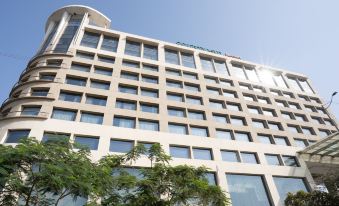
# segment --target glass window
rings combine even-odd
[[[273,74],[273,79],[275,80],[276,84],[278,87],[287,88],[287,86],[281,74]]]
[[[308,190],[305,184],[304,179],[300,178],[284,177],[273,177],[274,182],[278,191],[280,198],[280,202],[282,205],[287,196],[287,193],[292,192],[290,193],[294,193],[301,190],[307,192],[308,192]]]
[[[270,104],[270,102],[268,98],[262,97],[258,97],[258,102],[265,104]]]
[[[153,113],[157,113],[155,114],[159,113],[159,106],[157,105],[150,104],[144,103],[140,103],[141,111],[144,112]]]
[[[191,73],[183,72],[183,75],[185,78],[197,80],[198,79],[197,74]]]
[[[223,96],[231,98],[237,98],[236,92],[225,90],[223,90]]]
[[[245,66],[245,71],[249,80],[255,82],[259,82],[259,80],[255,69],[251,68],[246,68]]]
[[[120,77],[121,78],[127,79],[134,80],[138,81],[139,79],[139,75],[135,73],[123,72],[121,72]]]
[[[215,122],[226,124],[227,124],[227,119],[226,115],[223,115],[213,114],[213,118]]]
[[[241,158],[243,163],[258,164],[258,161],[255,153],[243,152],[239,153],[241,154]]]
[[[248,133],[236,132],[234,134],[236,140],[238,141],[242,141],[249,142],[251,141],[250,136]]]
[[[119,39],[114,37],[104,36],[101,46],[102,51],[103,50],[115,52],[117,51],[118,43]]]
[[[272,116],[273,118],[274,114],[274,111],[273,110],[263,109],[262,111],[264,115],[268,116]]]
[[[141,44],[139,42],[135,42],[127,40],[126,43],[125,50],[125,54],[133,56],[140,57],[141,53]]]
[[[97,48],[98,43],[100,38],[100,34],[97,34],[85,31],[84,35],[80,44],[83,46],[84,46],[92,48]]]
[[[193,126],[189,127],[191,128],[191,135],[206,137],[208,137],[208,129],[203,127],[198,127]]]
[[[157,90],[153,90],[149,89],[141,88],[141,96],[151,97],[154,98],[158,98],[158,92]]]
[[[239,126],[244,126],[245,124],[245,122],[243,118],[233,117],[231,117],[230,120],[231,124]]]
[[[296,103],[289,102],[289,108],[295,109],[299,109],[299,105]],[[307,109],[307,108],[306,107],[306,109]],[[312,109],[311,108],[311,110],[312,110]]]
[[[133,94],[137,94],[137,87],[127,86],[119,85],[119,92],[124,93]]]
[[[170,155],[175,158],[185,158],[189,159],[190,157],[190,151],[189,147],[172,146],[170,146]]]
[[[303,89],[306,93],[310,93],[313,94],[314,93],[312,89],[306,80],[303,80],[299,79],[299,82]]]
[[[305,115],[300,114],[296,114],[294,115],[296,120],[300,121],[304,122],[302,121],[307,121],[306,117],[305,116]]]
[[[265,154],[265,157],[268,165],[273,165],[278,166],[282,165],[281,161],[279,159],[279,155],[269,154]]]
[[[21,113],[22,116],[38,116],[40,112],[41,106],[23,106]]]
[[[59,140],[68,141],[70,137],[70,134],[59,133],[55,132],[44,132],[42,139],[42,142],[57,141]]]
[[[113,70],[108,68],[95,67],[94,72],[94,73],[107,76],[112,76]]]
[[[158,60],[158,50],[157,46],[148,45],[144,44],[143,55],[144,58],[154,60]]]
[[[290,77],[288,77],[288,82],[292,89],[299,91],[302,91],[298,83],[297,79]]]
[[[299,130],[297,126],[289,125],[288,126],[289,131],[295,133],[299,133]]]
[[[182,83],[177,81],[167,80],[166,81],[166,85],[169,87],[179,88],[183,88]]]
[[[219,89],[215,88],[207,88],[207,92],[212,95],[220,95],[220,93]]]
[[[125,140],[110,140],[110,147],[109,151],[111,152],[126,153],[132,150],[134,145],[133,141]]]
[[[98,137],[94,137],[82,136],[76,135],[74,141],[75,139],[75,143],[82,147],[85,147],[91,150],[96,150],[98,149],[99,139]]]
[[[221,153],[222,159],[223,161],[232,162],[240,162],[238,155],[239,154],[235,151],[225,151],[225,150],[223,151],[222,149]]]
[[[216,84],[218,83],[217,78],[212,77],[204,76],[205,82],[209,83]]]
[[[294,139],[295,145],[298,147],[304,148],[308,145],[306,140],[298,139]]]
[[[102,97],[87,95],[86,102],[86,104],[89,104],[102,106],[106,106],[107,98],[108,97]]]
[[[195,68],[195,64],[193,54],[185,53],[181,52],[181,55],[182,65],[186,67]]]
[[[107,90],[109,90],[110,86],[110,84],[111,83],[98,81],[92,80],[91,81],[90,87],[93,88]]]
[[[265,126],[265,122],[260,120],[252,120],[252,125],[257,128],[267,128]]]
[[[197,85],[189,84],[185,83],[185,89],[191,91],[195,92],[199,92],[200,90],[199,85]]]
[[[42,80],[50,81],[54,81],[55,77],[55,74],[42,74],[40,73],[39,79]]]
[[[313,135],[313,132],[311,128],[308,128],[302,127],[302,132],[306,135]]]
[[[217,73],[221,74],[225,74],[228,75],[227,67],[226,66],[225,62],[221,61],[214,60],[215,69]]]
[[[250,95],[243,95],[244,99],[248,101],[255,101],[255,97]]]
[[[103,123],[103,119],[104,115],[102,114],[96,114],[92,113],[82,112],[81,115],[80,123],[81,122],[96,124],[101,124]]]
[[[192,151],[193,149],[193,155],[194,159],[207,160],[213,160],[211,149],[194,148],[193,148]]]
[[[268,127],[273,130],[281,130],[281,125],[278,123],[272,122],[268,122]]]
[[[186,134],[184,135],[188,134],[187,126],[185,125],[178,124],[172,123],[168,123],[168,129],[170,133],[181,134]]]
[[[186,102],[190,104],[201,105],[202,105],[202,99],[199,97],[186,96]]]
[[[29,136],[30,130],[9,130],[6,138],[5,143],[19,143],[20,140],[25,139]]]
[[[158,78],[156,77],[148,76],[144,76],[143,74],[142,79],[142,81],[147,83],[158,84]]]
[[[135,128],[135,118],[125,117],[123,117],[115,116],[113,122],[113,126],[120,127],[131,128]]]
[[[231,140],[232,140],[232,135],[231,131],[226,130],[216,129],[216,138],[220,139]]]
[[[289,145],[288,141],[286,137],[274,137],[274,140],[277,145],[281,145],[288,146]]]
[[[232,65],[231,70],[231,74],[240,79],[247,79],[244,72],[243,67],[241,65],[233,64]]]
[[[90,72],[90,70],[91,66],[89,65],[85,65],[73,63],[72,64],[70,68],[70,69],[84,72]]]
[[[73,102],[80,102],[82,97],[82,94],[77,93],[73,93],[62,91],[61,91],[59,96],[59,100]]]
[[[220,79],[219,81],[221,82],[219,83],[225,86],[232,87],[233,85],[232,81],[228,80]]]
[[[270,70],[264,69],[260,69],[262,70],[258,70],[258,71],[261,81],[265,84],[272,86],[276,86],[276,85],[273,79],[273,74]]]
[[[172,101],[183,102],[184,100],[183,101],[183,96],[179,94],[167,93],[167,99]]]
[[[331,133],[329,131],[325,130],[319,130],[319,132],[320,136],[324,138],[325,137],[326,137]]]
[[[267,189],[263,181],[263,177],[256,175],[246,175],[230,174],[226,174],[229,192],[231,197],[232,205],[235,206],[256,205],[265,206],[270,206],[271,204],[268,196]]]
[[[148,71],[157,72],[158,72],[158,66],[153,65],[143,64],[143,69]]]
[[[32,88],[31,91],[31,96],[37,96],[44,97],[48,96],[49,88],[43,89],[36,88]]]
[[[53,109],[52,117],[53,119],[57,119],[71,121],[75,121],[76,115],[77,112],[75,111],[69,110],[57,109]]]
[[[227,103],[227,108],[228,110],[237,111],[241,111],[241,106],[239,104]]]
[[[180,70],[170,69],[166,69],[166,74],[176,76],[181,76],[181,71]]]
[[[179,65],[180,63],[179,64],[179,59],[178,52],[173,50],[167,49],[165,49],[165,59],[166,63],[169,63]]]
[[[132,110],[136,110],[136,102],[127,101],[123,100],[117,100],[115,106],[116,108],[125,109]]]
[[[168,110],[168,115],[173,116],[179,117],[183,117],[187,116],[185,114],[185,109],[175,108],[170,108],[166,109]]]
[[[282,158],[285,165],[286,166],[292,166],[297,167],[299,166],[297,161],[296,157],[292,156],[283,155]]]
[[[90,53],[83,52],[77,51],[76,53],[76,57],[82,58],[85,59],[93,60],[94,58],[94,54]]]
[[[224,107],[224,103],[219,101],[210,100],[209,102],[209,106],[212,108],[217,109],[223,109]]]
[[[210,185],[217,185],[217,182],[216,177],[214,172],[207,172],[204,176],[207,180],[209,184]]]
[[[74,85],[78,86],[82,86],[85,87],[86,85],[86,79],[71,77],[66,77],[66,84]]]
[[[136,62],[126,61],[124,59],[122,65],[127,67],[136,68],[140,68],[140,63]]]
[[[286,119],[292,119],[291,114],[292,113],[286,112],[281,112],[282,117]]]
[[[214,68],[213,64],[212,59],[201,57],[200,58],[201,65],[203,70],[211,72],[214,72]]]
[[[271,137],[272,136],[264,135],[258,135],[257,137],[260,143],[268,144],[272,144],[273,143]]]
[[[139,120],[139,128],[144,130],[159,131],[159,123],[158,121],[144,120]]]
[[[200,120],[204,120],[205,119],[205,115],[204,112],[198,111],[188,111],[188,117],[192,119]]]
[[[109,57],[98,55],[98,61],[104,62],[107,63],[114,64],[115,62],[115,58],[113,57]]]

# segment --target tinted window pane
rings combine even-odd
[[[216,138],[228,140],[232,140],[232,136],[230,131],[222,130],[216,130]]]
[[[280,160],[279,162],[279,157],[280,156],[276,155],[265,154],[265,156],[266,160],[269,165],[274,165],[278,166],[281,165]]]
[[[159,123],[154,121],[143,120],[139,120],[139,128],[144,130],[159,131]]]
[[[90,87],[93,88],[101,89],[105,90],[109,90],[110,84],[111,83],[107,83],[95,81],[91,81],[91,83]]]
[[[298,178],[280,177],[273,177],[274,182],[279,193],[281,204],[286,199],[288,191],[289,192],[294,193],[300,190],[307,192],[308,192],[308,190],[303,179],[302,178]]]
[[[94,96],[87,96],[86,100],[86,104],[98,105],[102,106],[106,106],[106,104],[107,98],[96,97]]]
[[[169,129],[168,127],[170,133],[183,134],[187,134],[187,126],[185,125],[172,124],[168,124]]]
[[[98,149],[99,139],[99,138],[88,137],[82,136],[75,136],[75,143],[79,144],[81,147],[85,147],[91,150],[96,150]]]
[[[65,120],[70,121],[74,121],[76,116],[76,111],[64,110],[58,109],[54,109],[52,114],[52,118],[55,119]]]
[[[92,48],[97,48],[98,43],[99,41],[100,35],[98,34],[87,32],[85,32],[81,42],[81,45],[84,46]]]
[[[195,127],[191,127],[191,135],[201,136],[204,137],[208,137],[208,133],[207,128]]]
[[[68,141],[70,137],[70,135],[68,134],[58,133],[52,132],[54,133],[50,132],[45,132],[43,135],[42,142],[56,141],[60,141],[60,140],[64,141]]]
[[[258,164],[258,163],[255,153],[249,153],[241,152],[241,154],[242,162],[245,163]]]
[[[185,147],[170,146],[170,154],[172,157],[179,158],[190,158],[190,153],[189,148]]]
[[[141,44],[137,42],[127,41],[126,40],[125,54],[129,55],[134,56],[140,57],[141,51]]]
[[[143,57],[147,59],[156,60],[158,60],[158,51],[157,46],[145,45],[144,46],[144,52]]]
[[[101,49],[103,50],[115,52],[117,51],[118,42],[118,38],[110,37],[106,36],[105,35],[101,45]]]
[[[239,162],[239,158],[238,157],[237,152],[233,151],[221,151],[222,159],[223,161],[232,162]]]
[[[59,99],[59,100],[73,102],[80,102],[81,100],[82,94],[78,94],[65,92],[60,92]]]
[[[82,65],[73,63],[72,64],[70,69],[84,72],[90,72],[90,66],[86,65]]]
[[[109,151],[113,152],[126,153],[132,150],[133,146],[133,142],[131,141],[112,140],[110,142],[110,147]]]
[[[122,117],[114,117],[113,126],[122,127],[131,128],[135,128],[135,119]]]
[[[7,135],[5,143],[17,143],[22,139],[23,139],[27,138],[30,132],[30,130],[9,130]]]
[[[165,49],[165,59],[166,63],[169,63],[179,65],[179,61],[178,52],[173,50]]]
[[[195,68],[195,64],[193,54],[190,54],[181,52],[182,65],[186,67]]]
[[[71,77],[67,77],[66,80],[66,84],[69,84],[79,86],[86,86],[86,79],[80,79]]]
[[[84,111],[81,115],[81,117],[80,121],[83,122],[95,124],[102,124],[103,120],[103,115],[99,114],[84,113]]]
[[[205,149],[193,148],[193,155],[195,159],[208,160],[212,160],[212,156],[211,151],[210,149]]]
[[[95,67],[94,73],[103,75],[108,76],[112,76],[112,74],[113,70],[111,69],[107,69]]]

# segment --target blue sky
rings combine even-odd
[[[305,74],[311,79],[314,87],[326,101],[333,91],[339,91],[338,77],[339,73],[339,28],[338,24],[339,14],[339,1],[295,0],[274,1],[270,0],[238,0],[234,1],[220,0],[174,0],[168,1],[154,0],[140,1],[136,0],[112,1],[67,1],[63,0],[53,1],[38,0],[30,1],[7,0],[1,2],[0,22],[1,26],[0,51],[0,68],[2,72],[0,78],[0,102],[6,99],[11,88],[15,83],[30,57],[34,55],[43,37],[45,21],[52,12],[62,6],[73,4],[81,4],[90,6],[100,11],[112,20],[111,28],[117,30],[175,43],[178,41],[201,46],[239,56],[243,59]],[[331,109],[338,118],[339,111],[339,94],[335,99]]]

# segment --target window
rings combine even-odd
[[[154,98],[158,98],[158,91],[156,90],[141,88],[141,96],[151,97]]]
[[[305,115],[300,114],[296,114],[294,115],[296,120],[304,122],[308,120],[306,118]]]
[[[302,91],[301,88],[298,83],[297,79],[296,79],[292,77],[288,77],[288,82],[292,89],[299,91]]]
[[[213,64],[212,59],[201,57],[200,58],[201,65],[203,70],[211,72],[214,72],[214,68]]]
[[[89,65],[85,65],[74,63],[73,62],[70,68],[70,69],[84,72],[90,72],[91,66]]]
[[[294,193],[301,190],[307,192],[308,192],[308,190],[305,184],[304,179],[300,178],[284,177],[274,177],[273,175],[273,179],[279,194],[280,198],[280,204],[283,204],[283,201],[286,199],[287,195],[288,192]]]
[[[136,62],[127,61],[123,60],[122,65],[127,67],[136,68],[140,68],[140,63]]]
[[[231,131],[227,130],[216,129],[216,138],[220,139],[231,140],[232,140],[232,135]]]
[[[101,124],[103,123],[103,119],[104,115],[102,114],[97,114],[85,112],[82,112],[81,115],[80,123],[81,122],[96,124]]]
[[[212,95],[220,95],[220,93],[219,89],[215,88],[207,88],[207,92]]]
[[[153,65],[143,64],[143,69],[148,71],[157,72],[158,72],[158,66]]]
[[[5,143],[18,143],[21,141],[19,140],[25,139],[29,136],[30,130],[8,130],[8,133],[6,138]]]
[[[241,154],[241,158],[243,163],[258,164],[258,162],[257,157],[255,153],[243,152],[239,153]]]
[[[286,166],[290,166],[297,167],[299,166],[297,161],[296,157],[292,156],[283,155],[282,158],[285,165]]]
[[[188,111],[188,117],[192,119],[201,120],[205,120],[205,116],[204,112],[198,111]]]
[[[275,114],[274,110],[264,109],[262,111],[264,115],[269,116],[273,116],[271,117],[275,116]]]
[[[104,56],[98,55],[98,61],[104,62],[107,63],[114,64],[115,62],[115,58],[111,57]]]
[[[154,84],[158,84],[158,78],[157,77],[149,76],[142,75],[142,81],[148,83]]]
[[[112,76],[113,70],[113,69],[108,68],[96,67],[95,65],[94,72],[94,73],[107,76]]]
[[[182,95],[181,94],[167,93],[167,99],[172,101],[183,102],[184,100]]]
[[[216,177],[214,172],[207,172],[205,175],[206,180],[208,181],[209,185],[217,185],[217,182]]]
[[[255,101],[255,97],[251,95],[243,95],[244,99],[248,101]]]
[[[187,126],[185,125],[172,123],[168,123],[168,129],[170,133],[180,134],[184,134],[184,135],[188,134]]]
[[[312,89],[306,80],[303,80],[299,79],[299,82],[301,86],[306,93],[310,93],[313,94],[314,93]]]
[[[206,76],[204,76],[205,82],[208,83],[217,84],[218,83],[217,78]]]
[[[289,112],[281,112],[282,117],[286,119],[292,119],[292,114]]]
[[[55,132],[44,132],[42,139],[42,142],[58,141],[62,140],[60,141],[69,141],[70,135],[70,134],[59,133]]]
[[[193,73],[183,72],[183,76],[186,78],[196,80],[198,79],[197,74]]]
[[[169,87],[179,88],[183,88],[182,83],[177,81],[167,80],[166,81],[166,85]]]
[[[106,106],[107,98],[108,97],[101,97],[97,96],[87,95],[86,100],[86,104],[98,105],[101,106]]]
[[[244,126],[245,125],[245,121],[244,118],[236,117],[231,117],[230,120],[231,124],[239,126]]]
[[[83,46],[89,47],[92,48],[97,48],[98,43],[99,41],[100,35],[98,34],[93,33],[85,31],[85,32],[80,45]]]
[[[178,52],[173,50],[167,49],[165,49],[165,59],[166,63],[169,63],[178,65],[180,64],[178,54]]]
[[[191,149],[193,150],[193,155],[194,159],[207,160],[213,160],[211,149],[195,148]]]
[[[257,137],[260,143],[268,144],[272,144],[273,142],[271,138],[271,136],[265,135],[260,135],[260,133]]]
[[[204,127],[200,127],[193,126],[189,127],[191,128],[191,135],[206,137],[208,137],[208,129]]]
[[[21,113],[21,116],[38,116],[40,112],[41,106],[23,106]]]
[[[191,158],[190,151],[189,147],[172,146],[170,146],[170,155],[175,158],[187,158],[187,159]]]
[[[281,126],[280,123],[272,122],[268,122],[268,127],[273,130],[281,130]]]
[[[173,116],[179,117],[183,117],[187,116],[185,114],[185,109],[177,108],[170,108],[166,109],[168,110],[168,115]]]
[[[61,91],[59,96],[59,100],[73,102],[80,102],[82,97],[82,94],[77,93],[73,93],[64,91]]]
[[[181,52],[181,55],[182,65],[186,67],[195,68],[195,64],[193,54],[185,53]]]
[[[73,110],[56,109],[53,109],[52,117],[53,119],[57,119],[71,121],[75,121],[76,115],[77,112]]]
[[[302,127],[302,132],[306,135],[313,135],[314,133],[315,132],[311,129],[313,128]]]
[[[141,55],[141,44],[139,42],[135,42],[127,40],[126,43],[125,50],[125,54],[133,56],[140,57]]]
[[[125,140],[110,140],[110,146],[109,150],[110,152],[127,153],[132,150],[134,145],[133,141]]]
[[[98,137],[92,137],[76,135],[74,139],[74,142],[79,145],[80,147],[84,147],[89,149],[92,150],[96,150],[98,149],[99,139]],[[75,146],[78,147],[77,145]]]
[[[125,109],[132,110],[136,110],[136,102],[129,101],[123,100],[117,100],[115,106],[116,108]]]
[[[101,46],[101,50],[103,50],[115,52],[117,51],[118,43],[119,39],[114,37],[104,36]]]
[[[66,77],[66,84],[74,85],[78,86],[82,86],[84,87],[86,86],[86,82],[87,80],[83,78],[69,77],[70,76]]]
[[[229,80],[220,79],[219,82],[220,80],[220,84],[224,85],[222,86],[232,87],[233,86],[233,82]]]
[[[139,128],[144,130],[159,131],[159,123],[158,121],[146,120],[139,120]]]
[[[157,46],[148,45],[144,44],[143,55],[144,58],[154,60],[158,60],[158,50]]]
[[[299,129],[298,126],[290,125],[288,125],[288,128],[290,132],[295,133],[299,133]]]
[[[259,82],[259,79],[255,69],[253,68],[251,68],[245,67],[245,71],[247,76],[249,80],[255,82]]]
[[[221,152],[222,160],[228,162],[240,162],[240,160],[238,156],[238,153],[235,151],[230,151],[222,150]]]
[[[137,87],[129,86],[119,85],[119,92],[123,93],[132,94],[137,94]]]
[[[157,105],[145,103],[140,103],[141,111],[144,112],[153,113],[157,113],[155,114],[159,113],[159,106]]]
[[[121,78],[132,80],[138,81],[139,79],[139,75],[135,73],[124,72],[122,71],[120,75],[120,79]]]
[[[180,70],[172,69],[166,69],[166,74],[176,76],[181,76],[181,71]]]
[[[300,107],[297,103],[289,102],[289,108],[295,109],[299,109]]]
[[[273,73],[273,78],[276,84],[276,86],[284,88],[287,88],[287,86],[282,76],[282,74]]]
[[[209,100],[209,105],[211,108],[218,109],[223,109],[225,107],[223,102],[214,100]]]
[[[236,206],[247,205],[251,205],[270,206],[271,204],[268,195],[267,189],[264,183],[262,176],[254,175],[246,175],[230,174],[226,174],[227,181],[230,194],[232,203],[232,205]]]
[[[239,141],[250,142],[251,140],[249,133],[237,132],[234,133],[235,139],[235,140]]]
[[[225,90],[223,90],[223,96],[231,98],[237,98],[237,96],[236,92]]]
[[[258,70],[258,73],[262,82],[267,85],[272,86],[276,86],[276,85],[273,79],[273,74],[271,70],[265,69],[262,69]]]
[[[221,74],[225,74],[228,75],[227,67],[226,66],[225,62],[221,61],[214,60],[215,69],[217,73]]]
[[[307,141],[308,140],[298,139],[294,139],[294,141],[297,147],[306,148],[304,147],[308,146]]]
[[[325,137],[326,137],[331,133],[327,130],[319,130],[319,132],[320,136],[324,138]]]
[[[120,127],[131,128],[135,128],[135,118],[127,117],[125,117],[115,116],[113,122],[113,126]]]
[[[231,68],[230,68],[231,70],[231,74],[235,76],[236,78],[243,79],[247,79],[244,72],[243,67],[242,65],[234,64],[233,63]]]
[[[283,101],[275,100],[277,105],[281,107],[286,107],[287,105],[285,101]]]
[[[289,144],[289,143],[286,137],[279,137],[275,136],[274,139],[274,140],[277,145],[281,145],[288,146]]]
[[[269,154],[265,154],[266,161],[268,165],[271,165],[278,166],[282,165],[282,162],[280,160],[279,155]]]
[[[93,60],[94,58],[94,54],[90,53],[83,52],[77,51],[76,53],[76,57],[82,58],[85,59]]]
[[[248,107],[248,109],[249,113],[256,114],[260,114],[260,108],[258,107]]]
[[[189,91],[198,92],[200,91],[200,89],[199,85],[197,85],[185,83],[185,89]]]
[[[202,99],[200,97],[186,96],[186,102],[189,104],[202,105]]]
[[[44,97],[48,96],[49,88],[43,89],[44,88],[39,89],[41,88],[32,88],[31,91],[31,96],[35,96]]]
[[[223,124],[227,124],[227,116],[225,115],[213,114],[213,118],[215,122],[222,123]]]
[[[257,100],[258,98],[258,102],[265,104],[270,104],[270,102],[268,98],[264,97],[258,97]]]
[[[255,128],[259,128],[262,129],[266,128],[265,121],[259,120],[252,120],[252,124]]]
[[[109,90],[110,87],[110,83],[109,82],[105,82],[93,80],[91,80],[91,82],[90,87],[93,88],[105,90]]]
[[[42,80],[50,81],[54,81],[55,77],[55,74],[42,74],[40,73],[39,79]]]

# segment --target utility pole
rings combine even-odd
[[[322,105],[322,107],[324,111],[332,123],[333,123],[339,133],[339,129],[337,124],[335,120],[333,119],[332,118],[330,114],[327,109],[331,106],[333,99],[333,98],[338,92],[336,92],[336,91],[332,93],[331,98],[327,106],[325,108],[325,105]]]

